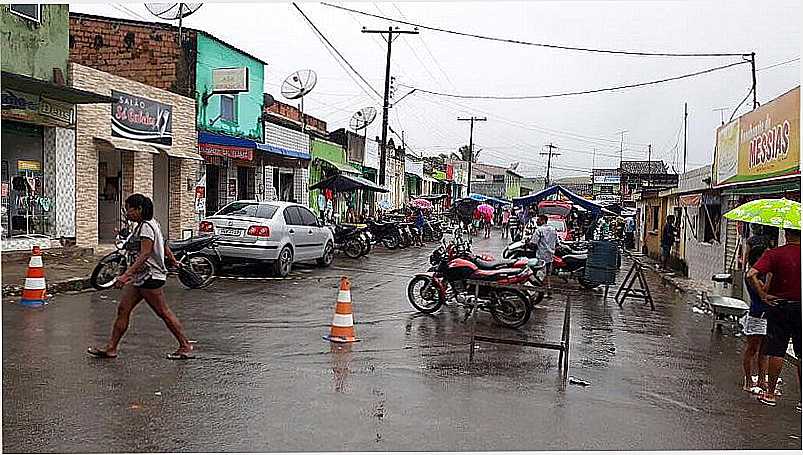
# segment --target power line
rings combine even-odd
[[[300,8],[294,1],[292,4],[299,12],[316,33],[339,57],[364,84],[380,98],[382,98],[382,95],[372,87],[370,83],[362,76],[334,46],[318,28]],[[359,84],[358,84],[363,91],[366,90]]]
[[[451,87],[454,89],[456,88],[452,82],[447,72],[446,72],[432,53],[424,38],[424,36],[420,34],[416,36],[421,40],[424,48],[430,57],[432,62],[434,63]],[[390,3],[399,13],[403,19],[407,19],[405,15],[397,5],[396,3]]]
[[[512,100],[519,100],[542,99],[571,96],[581,95],[620,90],[658,84],[697,76],[721,70],[748,63],[750,61],[740,61],[737,62],[696,72],[663,79],[645,82],[591,90],[541,95],[511,95],[507,96],[491,95],[471,95],[448,93],[427,90],[401,84],[400,85],[413,89],[418,92],[439,96],[464,99]]]
[[[457,31],[414,23],[381,15],[374,14],[324,2],[321,2],[322,5],[354,13],[381,19],[386,21],[395,22],[424,29],[446,33],[455,35],[505,43],[575,51],[594,53],[627,55],[634,56],[673,57],[719,57],[750,56],[750,53],[692,53],[644,52],[588,48],[576,47],[543,43],[530,42],[516,39],[510,39],[487,36]]]
[[[791,63],[795,62],[800,60],[800,57],[796,58],[781,62],[771,65],[757,69],[756,72],[761,71],[773,68]]]

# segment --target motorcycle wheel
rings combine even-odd
[[[92,287],[98,290],[108,289],[114,286],[119,275],[124,272],[124,266],[125,260],[124,256],[117,252],[114,252],[101,259],[94,269],[90,278],[90,283]]]
[[[347,241],[343,249],[346,255],[350,258],[355,259],[359,258],[362,254],[363,250],[363,243],[359,238],[353,238]]]
[[[407,292],[408,300],[415,309],[420,312],[430,314],[436,312],[445,302],[444,296],[439,291],[432,277],[426,276],[417,276],[410,281],[407,288]]]
[[[372,248],[371,242],[367,237],[363,237],[361,240],[362,246],[361,256],[365,256],[369,254]]]
[[[210,285],[216,274],[216,265],[208,256],[198,254],[200,255],[189,256],[183,266],[188,267],[199,276],[200,276],[203,280],[199,286],[193,286],[194,283],[189,283],[184,281],[182,274],[177,274],[179,280],[183,286],[189,289],[197,289],[204,288]]]
[[[412,241],[411,237],[407,233],[403,231],[400,236],[399,247],[399,248],[404,249],[408,247],[412,244]]]
[[[493,318],[502,325],[512,328],[518,328],[524,325],[530,319],[531,310],[528,297],[518,290],[510,289],[504,289],[496,292],[492,299],[493,303],[489,309]]]
[[[597,282],[587,280],[586,278],[582,276],[578,276],[577,280],[578,280],[579,284],[583,287],[590,290],[594,289],[600,286],[601,284]]]
[[[382,243],[386,248],[390,250],[394,250],[399,247],[400,240],[398,235],[393,234],[387,236],[382,239]]]

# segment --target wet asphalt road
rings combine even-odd
[[[175,347],[171,335],[145,305],[138,307],[116,361],[87,358],[86,347],[104,342],[114,316],[118,291],[55,296],[43,310],[28,310],[6,299],[3,304],[3,452],[171,452],[489,450],[801,449],[801,415],[794,409],[801,396],[792,368],[785,366],[783,398],[775,409],[764,406],[740,391],[740,338],[711,334],[709,316],[691,312],[691,300],[649,275],[657,310],[633,300],[620,309],[613,300],[614,288],[606,304],[601,293],[582,292],[575,284],[559,285],[562,293],[536,307],[529,323],[518,332],[498,327],[487,313],[480,313],[477,333],[559,341],[565,295],[573,298],[570,375],[591,382],[589,387],[571,385],[560,391],[556,352],[516,346],[480,344],[473,363],[468,365],[468,325],[462,322],[463,308],[451,307],[431,316],[416,314],[405,299],[406,283],[414,271],[425,269],[430,247],[391,252],[379,248],[358,262],[339,256],[331,269],[300,268],[287,279],[217,280],[208,290],[184,291],[172,280],[168,287],[168,299],[196,344],[197,359],[177,363],[163,357]],[[364,341],[336,349],[320,337],[328,333],[341,274],[351,277],[357,335]],[[502,244],[499,238],[475,243],[474,252],[500,253]]]

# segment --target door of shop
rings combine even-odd
[[[255,198],[255,169],[252,167],[237,166],[237,200],[249,200]]]
[[[205,189],[206,201],[206,215],[210,216],[216,213],[218,209],[219,191],[219,167],[214,165],[206,164],[206,185]]]
[[[165,237],[168,237],[169,229],[169,215],[168,211],[169,203],[169,158],[164,152],[153,156],[153,193],[154,217],[159,224]]]
[[[98,155],[98,237],[99,243],[110,243],[114,241],[122,222],[123,199],[122,172],[122,161],[126,155],[135,152],[124,151],[117,149],[99,150]]]

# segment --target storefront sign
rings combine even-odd
[[[41,161],[25,160],[17,160],[17,169],[22,170],[41,171]]]
[[[376,141],[368,139],[365,145],[364,167],[375,169],[379,170],[379,145]]]
[[[756,182],[779,177],[799,174],[800,156],[800,89],[799,87],[721,127],[717,131],[717,146],[715,155],[714,174],[716,185],[737,183]]]
[[[593,184],[620,184],[620,176],[616,175],[598,175],[593,177]]]
[[[3,115],[7,118],[49,125],[68,127],[74,125],[74,107],[72,104],[55,101],[40,96],[3,88],[2,93],[2,103]]]
[[[423,162],[418,162],[410,160],[405,160],[405,173],[411,174],[423,179]]]
[[[454,169],[453,165],[449,164],[447,164],[446,169],[446,180],[449,181],[453,181],[454,179]]]
[[[684,207],[699,207],[701,203],[702,198],[702,194],[692,194],[690,195],[681,195],[679,198],[679,206]]]
[[[218,68],[212,70],[213,88],[213,93],[233,93],[248,92],[249,88],[248,81],[248,67],[242,67],[240,68]]]
[[[222,145],[199,143],[199,151],[201,155],[208,156],[216,156],[249,161],[253,159],[253,149],[244,147],[228,146]]]
[[[118,102],[112,105],[112,136],[145,142],[172,146],[172,106],[138,96],[112,90],[112,97],[117,98]]]

